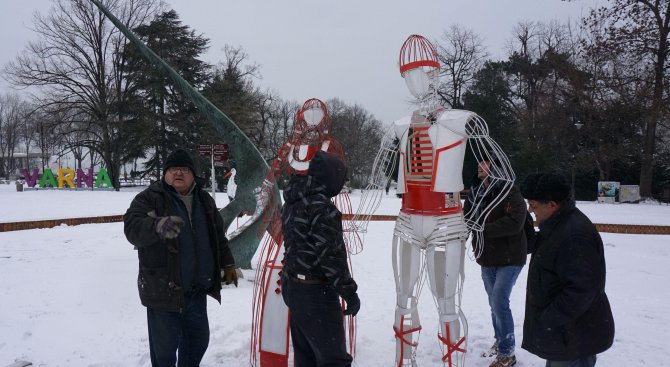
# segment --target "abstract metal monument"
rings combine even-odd
[[[262,226],[268,223],[262,220],[267,211],[273,211],[277,207],[271,207],[269,201],[260,201],[261,196],[269,197],[272,190],[278,195],[278,190],[275,185],[269,185],[265,178],[269,167],[256,147],[238,127],[235,123],[187,82],[171,67],[148,47],[104,6],[97,0],[90,0],[128,39],[141,53],[148,60],[166,76],[170,78],[180,92],[195,105],[198,111],[212,123],[214,127],[225,139],[229,146],[229,152],[235,158],[238,171],[237,177],[239,184],[235,200],[219,211],[224,223],[224,228],[228,228],[239,213],[244,212],[252,213],[251,218],[235,231],[228,235],[230,247],[238,266],[250,268],[251,260],[259,244],[259,235],[266,230]]]

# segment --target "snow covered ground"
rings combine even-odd
[[[85,366],[106,367],[149,366],[145,311],[139,302],[136,286],[137,256],[123,234],[121,222],[0,233],[0,367],[8,365],[17,360],[32,361],[35,366]],[[607,291],[615,315],[616,335],[614,346],[599,357],[598,366],[669,366],[667,332],[670,328],[670,316],[667,310],[670,299],[667,284],[669,280],[670,236],[612,234],[604,233],[608,274]],[[355,366],[392,366],[394,357],[393,319],[395,296],[390,249],[393,222],[372,222],[365,237],[364,251],[353,257],[354,276],[360,286],[361,310],[358,317],[358,342]],[[0,185],[0,222],[103,215],[123,214],[139,188],[119,192],[47,191],[16,192],[13,185]],[[248,366],[253,270],[248,270],[239,288],[228,287],[223,290],[223,305],[209,299],[211,342],[201,366]],[[478,356],[493,343],[489,310],[477,263],[466,259],[463,307],[470,323],[467,366],[488,366],[490,360]],[[595,222],[670,225],[670,206],[653,204],[628,205],[581,202],[577,205]],[[420,366],[437,366],[441,356],[437,342],[436,311],[428,288],[424,287],[419,306],[423,328],[417,359]],[[525,267],[512,294],[512,307],[515,318],[517,343],[521,342],[526,275]],[[518,367],[544,366],[542,360],[517,348]],[[377,214],[397,214],[401,202],[391,195],[384,198]],[[226,194],[216,195],[220,207],[227,202]],[[355,193],[351,198],[355,205],[358,197]]]

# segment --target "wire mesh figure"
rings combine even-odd
[[[397,120],[382,140],[382,145],[373,165],[373,171],[354,220],[360,227],[359,232],[366,231],[367,220],[377,209],[390,173],[398,163],[398,193],[402,195],[402,206],[395,225],[392,246],[392,261],[396,290],[396,308],[393,328],[396,340],[395,366],[416,366],[416,352],[422,327],[417,307],[422,287],[427,279],[439,316],[438,340],[443,353],[442,362],[449,366],[463,366],[467,347],[467,320],[460,306],[464,274],[463,269],[466,239],[471,231],[474,237],[481,235],[486,217],[492,208],[505,197],[514,181],[514,174],[503,151],[489,136],[487,126],[483,119],[473,112],[461,110],[449,110],[435,105],[434,85],[440,65],[434,48],[423,36],[412,35],[403,44],[399,56],[400,72],[412,94],[421,106],[410,116]],[[498,197],[483,207],[481,202],[474,203],[472,211],[478,214],[465,220],[459,193],[465,188],[462,181],[463,162],[468,145],[477,160],[494,160],[501,163],[492,174],[495,185],[502,188]]]
[[[281,283],[280,279],[284,255],[280,211],[276,210],[271,218],[267,218],[270,222],[262,245],[256,274],[253,299],[253,313],[251,349],[251,361],[253,366],[268,367],[283,367],[288,365],[289,347],[289,320],[288,309],[281,296]],[[266,186],[270,187],[276,182],[281,186],[293,174],[306,174],[311,159],[317,151],[322,150],[336,155],[344,161],[344,152],[340,143],[329,134],[331,122],[325,104],[318,99],[313,98],[306,101],[298,112],[292,136],[279,150],[278,154],[266,178]],[[362,251],[362,242],[351,220],[352,207],[348,194],[344,191],[334,198],[335,204],[343,215],[344,238],[350,255]],[[348,316],[345,323],[349,353],[354,356],[355,348],[355,326],[354,317]],[[269,196],[266,200],[279,200]]]

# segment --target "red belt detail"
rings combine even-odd
[[[431,191],[429,186],[421,186],[408,183],[408,191],[403,194],[401,211],[410,214],[433,215],[441,215],[456,214],[462,212],[462,207],[459,201],[458,206],[450,207],[446,207],[446,193]]]

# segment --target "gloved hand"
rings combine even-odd
[[[157,218],[156,225],[156,231],[162,239],[171,239],[176,238],[179,234],[183,225],[184,225],[184,221],[181,217],[177,216],[169,216],[165,217],[161,217]]]
[[[229,268],[224,268],[222,271],[222,279],[224,283],[224,284],[228,285],[232,283],[237,287],[238,285],[238,277],[236,269],[233,267],[227,267]]]
[[[357,294],[358,293],[352,293],[352,294],[342,298],[346,301],[346,308],[343,312],[344,315],[347,315],[356,316],[360,309],[360,300]]]

